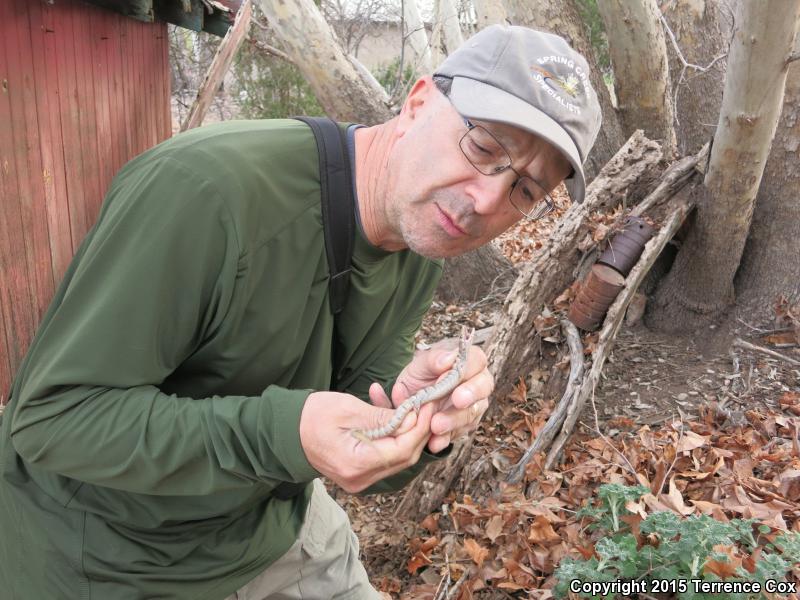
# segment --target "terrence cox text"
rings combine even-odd
[[[699,579],[665,579],[595,582],[583,581],[575,579],[569,582],[569,588],[571,592],[604,597],[611,594],[627,597],[637,594],[671,594],[684,593],[690,590],[695,593],[727,595],[737,593],[758,593],[762,592],[784,594],[797,592],[797,583],[769,579],[764,582],[752,581],[710,581]]]

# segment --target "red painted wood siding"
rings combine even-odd
[[[11,380],[72,257],[96,217],[106,189],[116,171],[130,159],[170,135],[168,40],[165,24],[140,22],[76,0],[55,0],[53,5],[43,0],[0,0],[0,401],[7,398]]]

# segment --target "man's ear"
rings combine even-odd
[[[426,104],[430,102],[434,93],[439,93],[433,81],[431,76],[427,75],[416,81],[407,96],[400,110],[396,132],[401,136],[419,116],[420,112]]]

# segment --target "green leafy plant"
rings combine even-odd
[[[672,589],[662,590],[681,600],[717,600],[723,596],[731,600],[752,600],[773,597],[764,593],[767,580],[784,582],[791,567],[800,562],[800,533],[784,532],[768,541],[769,527],[758,524],[755,519],[734,519],[728,522],[718,521],[706,515],[682,517],[670,512],[654,512],[639,523],[638,532],[634,532],[628,522],[620,517],[630,513],[624,506],[630,501],[636,501],[649,491],[646,487],[606,484],[599,487],[596,503],[583,508],[578,514],[591,521],[588,528],[597,539],[592,556],[587,559],[565,558],[555,572],[557,584],[554,590],[555,597],[566,598],[570,592],[570,583],[576,581],[593,583],[612,582],[640,582],[651,590],[655,580],[670,582]],[[695,590],[692,579],[704,582],[757,582],[761,584],[760,592],[707,593]],[[612,592],[601,595],[572,589],[578,597],[611,599],[619,596]],[[757,559],[748,563],[752,572],[743,567],[743,560],[757,551]]]

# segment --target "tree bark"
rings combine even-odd
[[[669,39],[667,45],[673,94],[673,104],[678,154],[683,155],[696,153],[713,135],[718,119],[724,84],[727,53],[733,25],[733,14],[724,0],[678,0],[664,5],[663,15],[675,38],[675,44]],[[685,63],[708,69],[703,71],[694,67],[686,67],[675,49],[677,44]]]
[[[800,302],[800,171],[798,167],[798,149],[800,145],[800,64],[793,63],[788,70],[782,113],[757,196],[752,224],[735,282],[740,316],[750,322],[768,323],[774,316],[775,301],[783,294],[792,305]]]
[[[663,145],[665,157],[672,157],[675,145],[675,137],[665,36],[660,21],[660,12],[655,0],[598,0],[598,7],[604,22],[609,42],[609,48],[614,74],[615,87],[624,134],[628,135],[641,128],[649,138],[657,140]]]
[[[498,248],[490,243],[480,248],[457,257],[449,258],[445,261],[443,275],[436,291],[437,298],[446,303],[461,302],[472,302],[491,296],[499,295],[505,298],[517,275],[517,271],[509,260],[505,258]]]
[[[603,123],[594,146],[588,157],[585,167],[588,179],[593,178],[623,144],[627,138],[624,136],[617,112],[613,105],[609,91],[603,79],[603,74],[597,66],[597,60],[586,29],[574,0],[540,0],[534,3],[527,0],[505,0],[509,20],[512,24],[521,25],[553,32],[565,38],[571,46],[583,55],[591,67],[590,78],[592,85],[597,93],[603,116]]]
[[[458,13],[452,0],[438,0],[438,20],[441,24],[442,39],[443,45],[443,55],[447,56],[463,44],[464,41],[459,22]]]
[[[407,59],[406,64],[411,64],[417,77],[431,73],[433,68],[430,47],[427,33],[417,5],[416,0],[403,0],[403,16],[404,38],[403,42],[411,51],[411,55]]]
[[[332,118],[342,121],[359,122],[368,125],[384,122],[393,116],[388,106],[388,97],[382,88],[366,80],[343,52],[329,26],[312,0],[259,0],[259,5],[280,39],[284,48],[294,64],[303,72],[325,112]]]
[[[787,58],[791,52],[800,11],[800,1],[764,0],[758,3],[740,2],[736,14],[736,31],[731,45],[722,108],[704,182],[705,196],[699,200],[695,222],[677,256],[672,269],[657,291],[652,313],[647,318],[648,324],[663,330],[694,330],[711,322],[734,302],[733,282],[749,230],[756,196],[781,110],[787,73]]]
[[[502,0],[473,0],[473,4],[476,12],[477,31],[494,24],[502,24],[507,22],[507,14],[504,6]]]

